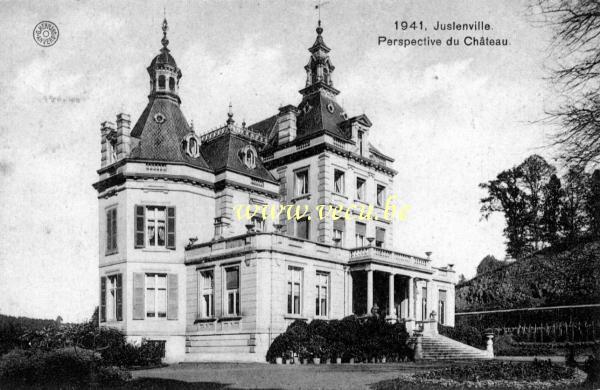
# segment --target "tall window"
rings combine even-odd
[[[106,210],[106,255],[118,252],[117,251],[117,211],[116,207]]]
[[[438,320],[440,324],[445,324],[446,314],[446,291],[444,290],[439,290],[439,299],[438,310],[439,320]]]
[[[111,139],[107,144],[107,145],[109,149],[109,159],[108,164],[116,163],[117,159],[117,146],[116,144],[117,140],[115,139]]]
[[[200,284],[199,288],[200,294],[200,299],[199,316],[202,318],[209,318],[214,316],[214,273],[212,270],[200,272]]]
[[[164,207],[147,207],[146,214],[147,241],[147,245],[151,247],[158,247],[165,246],[166,238],[166,233],[165,229],[166,223],[166,216]]]
[[[265,231],[265,220],[260,216],[254,216],[251,218],[251,222],[254,226],[254,230],[258,232],[262,232]]]
[[[172,77],[170,77],[169,80],[169,89],[172,91],[176,90],[175,89],[175,79]]]
[[[343,219],[333,220],[333,240],[336,246],[343,246],[344,242],[345,220]]]
[[[362,157],[363,153],[363,133],[362,131],[358,131],[358,137],[359,149],[359,153]]]
[[[376,227],[376,231],[375,244],[376,247],[384,247],[385,243],[385,234],[386,232],[384,228]]]
[[[309,234],[310,222],[307,217],[303,217],[303,218],[297,220],[296,224],[297,228],[297,237],[300,238],[309,240]]]
[[[427,320],[427,315],[428,317],[427,310],[427,289],[426,287],[422,287],[421,306],[422,316],[422,320]]]
[[[150,318],[162,318],[166,317],[167,311],[167,274],[146,274],[146,279],[145,283],[146,289],[146,316]]]
[[[383,206],[385,202],[385,186],[377,184],[376,202],[377,206],[383,207]]]
[[[295,173],[295,180],[296,196],[299,196],[304,195],[309,193],[308,173],[308,169],[303,169],[305,170],[297,171]]]
[[[365,191],[366,183],[365,179],[360,178],[356,178],[356,199],[364,201],[365,199]]]
[[[301,315],[301,311],[302,281],[302,268],[289,266],[288,269],[288,306],[287,310],[288,314]]]
[[[233,267],[229,267],[225,269],[225,280],[226,284],[225,288],[226,302],[226,314],[232,316],[240,316],[240,305],[239,298],[240,300],[239,287],[239,266],[235,266]]]
[[[122,321],[122,274],[116,274],[101,278],[101,293],[100,316],[101,322],[110,321]]]
[[[356,247],[362,247],[366,246],[366,239],[365,241],[366,233],[366,224],[360,222],[356,222],[355,229]]]
[[[324,317],[328,316],[328,302],[329,280],[329,274],[324,272],[317,271],[316,276],[316,306],[315,304],[316,311],[314,315]]]
[[[334,173],[334,192],[342,194],[345,192],[344,177],[344,172],[339,170],[335,170]]]
[[[158,85],[160,89],[165,89],[166,81],[166,80],[164,75],[160,75],[158,79]]]

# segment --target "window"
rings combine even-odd
[[[233,266],[225,269],[225,278],[226,286],[225,284],[226,306],[226,314],[230,316],[240,316],[239,287],[239,266]]]
[[[446,291],[444,290],[439,290],[439,294],[438,313],[439,318],[438,320],[440,324],[445,324],[446,312]]]
[[[338,246],[342,246],[343,244],[344,235],[345,227],[345,220],[342,219],[338,219],[333,221],[333,240],[335,245]]]
[[[147,206],[135,205],[135,248],[143,248],[147,246],[151,248],[160,248],[175,249],[175,207],[153,206]]]
[[[342,194],[345,192],[344,177],[344,172],[339,170],[335,170],[334,173],[334,192]]]
[[[422,287],[421,305],[422,315],[422,320],[427,320],[427,289],[426,287]]]
[[[117,159],[117,152],[116,139],[110,139],[108,143],[109,152],[108,159],[109,159],[108,164],[116,163]]]
[[[308,169],[304,169],[306,170],[297,171],[295,174],[295,190],[296,196],[299,196],[304,195],[309,193],[308,180]]]
[[[116,274],[105,277],[101,277],[100,283],[101,285],[100,320],[101,322],[112,321],[122,321],[122,274]]]
[[[356,222],[355,229],[356,247],[362,247],[366,246],[366,239],[365,241],[366,233],[366,224],[360,222]]]
[[[251,218],[251,222],[254,226],[254,230],[257,232],[261,232],[265,231],[265,220],[260,216],[255,216]]]
[[[172,77],[170,77],[169,80],[169,89],[172,91],[176,90],[175,89],[175,79]]]
[[[210,271],[200,271],[200,283],[199,290],[200,294],[199,316],[202,318],[209,318],[214,316],[214,273],[211,269]]]
[[[147,245],[151,247],[161,246],[165,246],[165,235],[166,216],[164,207],[147,207],[146,219],[147,237]]]
[[[165,89],[166,81],[165,77],[164,75],[160,75],[158,79],[158,83],[159,89]]]
[[[106,210],[106,254],[112,254],[117,252],[117,211],[116,207]]]
[[[359,149],[359,153],[362,157],[363,153],[363,131],[358,131],[358,139]]]
[[[249,168],[255,167],[256,163],[255,161],[256,159],[254,152],[252,150],[248,149],[246,152],[245,159],[245,163]]]
[[[366,183],[365,179],[360,178],[356,178],[356,199],[364,201],[365,199],[365,191]]]
[[[303,218],[297,220],[296,224],[297,226],[297,237],[300,238],[308,240],[309,238],[309,234],[310,222],[307,217],[303,217]]]
[[[315,315],[318,316],[324,317],[328,316],[328,308],[329,274],[327,273],[318,271],[316,274],[316,302],[315,309],[316,307]]]
[[[145,302],[146,308],[146,317],[151,318],[166,318],[167,314],[167,274],[146,274],[146,278],[145,282],[146,290]]]
[[[386,232],[384,228],[376,227],[376,231],[375,244],[376,247],[384,247],[385,241],[385,234]]]
[[[385,186],[379,185],[380,184],[377,185],[376,202],[377,206],[383,207],[383,206],[385,202]]]
[[[288,314],[299,315],[301,314],[301,310],[302,282],[302,268],[289,266],[288,269],[288,308],[287,310]]]

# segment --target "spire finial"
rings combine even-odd
[[[162,44],[164,49],[167,49],[168,43],[169,45],[169,40],[167,39],[168,23],[166,17],[166,10],[163,12],[165,13],[162,25],[163,37],[161,41]]]
[[[227,124],[229,125],[233,124],[235,122],[233,118],[232,104],[230,100],[228,111],[227,117],[228,115]]]
[[[314,7],[318,10],[318,26],[316,30],[317,34],[320,35],[322,34],[323,30],[323,29],[321,26],[321,10],[322,6],[328,3],[329,3],[329,1],[325,1],[319,0],[319,4]]]

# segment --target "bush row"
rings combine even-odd
[[[299,320],[294,321],[283,334],[279,335],[270,346],[266,357],[268,362],[275,362],[276,358],[290,359],[296,357],[303,359],[315,358],[324,359],[332,359],[341,358],[344,362],[353,359],[357,361],[368,361],[374,358],[378,359],[385,358],[392,360],[398,360],[413,359],[412,349],[407,346],[408,336],[404,324],[389,324],[383,319],[372,317],[360,319],[355,316],[350,316],[340,320],[325,321],[321,320],[314,320],[309,323]]]

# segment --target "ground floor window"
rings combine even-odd
[[[239,266],[234,266],[232,267],[225,268],[225,276],[226,314],[230,316],[240,316],[240,305],[239,282]]]
[[[146,308],[146,317],[151,318],[166,318],[167,314],[167,274],[146,274],[145,287],[146,285],[146,294],[145,298]]]
[[[318,316],[324,317],[328,316],[328,303],[329,281],[329,273],[317,271],[316,276],[316,292],[315,315]]]
[[[288,304],[287,310],[288,314],[300,315],[301,313],[302,280],[302,268],[290,266],[288,268]]]
[[[100,282],[101,286],[101,291],[100,318],[101,322],[112,321],[122,321],[122,274],[109,275],[111,276],[102,277]]]
[[[446,291],[444,290],[439,290],[438,311],[439,319],[439,323],[441,324],[445,324],[446,322]]]

